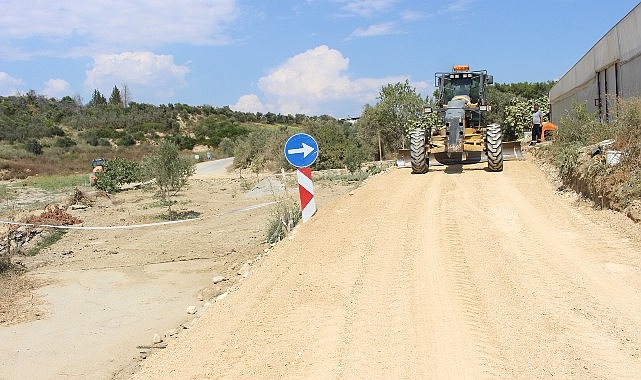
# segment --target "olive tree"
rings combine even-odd
[[[194,164],[189,158],[181,156],[179,149],[176,145],[168,141],[164,141],[158,146],[157,153],[147,158],[144,162],[145,172],[148,178],[153,178],[158,189],[157,194],[161,200],[168,205],[170,216],[171,214],[171,205],[175,203],[172,199],[184,186],[187,182],[187,180],[195,171]]]
[[[378,153],[380,160],[387,154],[405,146],[405,140],[410,121],[418,117],[425,103],[416,89],[411,87],[408,80],[402,83],[389,84],[382,87],[377,98],[378,102],[375,106],[365,105],[361,119],[357,124],[362,138],[370,143]]]

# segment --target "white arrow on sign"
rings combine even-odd
[[[306,156],[313,152],[314,148],[308,145],[303,142],[302,144],[302,148],[289,149],[287,154],[298,154],[303,153],[303,157],[306,158]]]

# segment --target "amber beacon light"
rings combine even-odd
[[[469,65],[454,65],[453,67],[453,71],[469,71],[470,69]]]

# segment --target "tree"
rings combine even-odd
[[[187,182],[188,177],[194,173],[194,164],[189,158],[180,156],[180,151],[176,145],[168,141],[163,141],[158,148],[157,153],[147,158],[144,163],[144,167],[148,178],[153,178],[158,189],[157,195],[159,196],[162,202],[167,204],[170,216],[172,215],[171,209],[171,205],[175,203],[172,199],[183,187]]]
[[[374,106],[366,105],[361,118],[357,124],[362,137],[375,147],[379,154],[379,159],[383,159],[386,153],[398,150],[405,145],[405,139],[410,121],[418,117],[425,103],[416,90],[409,85],[409,80],[402,83],[389,84],[381,88],[378,98],[379,102]]]
[[[512,100],[505,110],[505,121],[503,129],[504,140],[516,140],[525,131],[530,130],[531,117],[533,110],[535,104],[539,106],[545,119],[549,117],[550,110],[548,96],[543,96],[536,99],[526,99],[515,97]]]
[[[543,96],[547,96],[550,90],[556,82],[553,81],[546,82],[522,82],[505,84],[495,83],[495,88],[499,91],[512,94],[527,99],[532,99],[539,98]]]
[[[335,120],[317,120],[306,123],[305,131],[314,137],[321,148],[314,166],[317,170],[337,168],[343,168],[347,167],[350,171],[355,171],[359,169],[361,164],[367,156],[365,151],[358,145],[356,135],[355,126]]]
[[[122,86],[122,90],[121,95],[123,107],[128,107],[128,106],[131,101],[131,92],[127,84],[123,84]]]
[[[101,94],[99,90],[95,89],[91,99],[88,105],[88,107],[96,107],[107,104],[105,97]]]
[[[120,91],[119,90],[115,85],[109,99],[109,104],[118,106],[122,106],[123,104]]]
[[[505,113],[510,108],[514,111],[514,103],[534,102],[538,102],[541,107],[545,108],[548,101],[547,97],[550,89],[554,85],[554,81],[546,82],[524,82],[505,84],[496,84],[487,88],[487,99],[492,108],[488,115],[487,123],[496,123],[504,125],[509,122],[509,127],[513,128],[514,132],[518,133],[518,129],[521,128],[523,123],[518,124],[514,123],[514,117],[517,117],[515,112],[511,113],[512,118]]]

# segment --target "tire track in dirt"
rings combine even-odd
[[[413,347],[417,341],[415,337],[425,333],[415,329],[413,324],[408,325],[414,314],[413,303],[407,301],[407,297],[416,297],[415,289],[411,280],[414,275],[413,261],[416,251],[411,248],[412,242],[405,238],[406,234],[414,235],[415,226],[410,223],[416,213],[404,199],[411,195],[406,187],[399,184],[406,179],[405,172],[394,172],[388,174],[399,186],[392,189],[378,181],[369,185],[381,187],[373,192],[386,193],[385,197],[371,198],[371,216],[365,217],[365,228],[355,236],[352,248],[361,254],[361,265],[357,271],[357,275],[346,305],[346,319],[343,331],[344,345],[339,351],[340,361],[337,377],[346,379],[361,378],[363,373],[384,373],[387,378],[409,379],[421,377],[421,372],[416,373],[416,363],[422,361],[422,349]],[[380,347],[375,353],[365,347]],[[388,222],[397,219],[399,224]],[[400,286],[388,286],[391,284],[399,284]],[[378,297],[371,297],[374,292]]]
[[[473,266],[479,262],[471,256],[478,254],[478,241],[484,238],[484,225],[476,222],[478,210],[477,204],[484,201],[484,181],[478,187],[476,183],[470,184],[466,177],[478,174],[490,177],[486,180],[491,181],[495,173],[475,173],[480,170],[470,170],[463,172],[449,172],[445,170],[431,174],[442,176],[445,185],[441,191],[439,204],[437,205],[438,215],[436,221],[439,232],[439,248],[450,285],[458,304],[457,312],[463,320],[464,328],[470,336],[467,345],[472,348],[469,359],[465,360],[466,366],[477,367],[477,374],[472,373],[470,377],[500,378],[504,376],[502,369],[503,365],[491,325],[488,320],[488,311],[483,298],[481,288],[485,285],[477,277]]]
[[[500,231],[505,239],[515,242],[516,247],[512,247],[513,254],[502,256],[503,263],[496,261],[492,267],[504,266],[506,286],[513,287],[515,295],[514,300],[522,306],[497,319],[527,321],[518,328],[528,340],[536,342],[532,349],[514,347],[505,351],[507,355],[514,352],[522,353],[511,358],[517,377],[529,373],[534,367],[538,372],[567,376],[579,374],[590,377],[603,373],[616,373],[624,377],[631,374],[608,363],[617,360],[603,357],[597,363],[584,359],[600,347],[609,346],[614,348],[610,338],[597,331],[581,318],[576,318],[576,311],[567,310],[600,310],[600,303],[591,294],[586,285],[590,283],[582,274],[584,252],[589,252],[589,245],[605,241],[603,236],[598,233],[582,240],[581,225],[577,228],[566,215],[571,215],[575,212],[557,199],[544,198],[530,193],[530,197],[511,199],[516,206],[501,211],[501,206],[486,208],[481,215],[494,215],[491,219],[495,224],[491,230]],[[513,191],[514,184],[506,176],[503,183],[493,191],[497,196],[495,204],[507,195],[527,194],[526,191]],[[522,361],[521,355],[527,355],[530,360],[528,368],[516,364]],[[500,221],[508,221],[514,224],[507,228],[496,225]],[[504,218],[511,210],[517,217]],[[612,314],[603,309],[599,314],[606,316]],[[559,251],[559,242],[564,242],[565,248]],[[519,235],[513,235],[513,231],[524,231]],[[508,244],[504,244],[506,253],[510,248]],[[572,363],[567,361],[568,357],[575,358]]]

